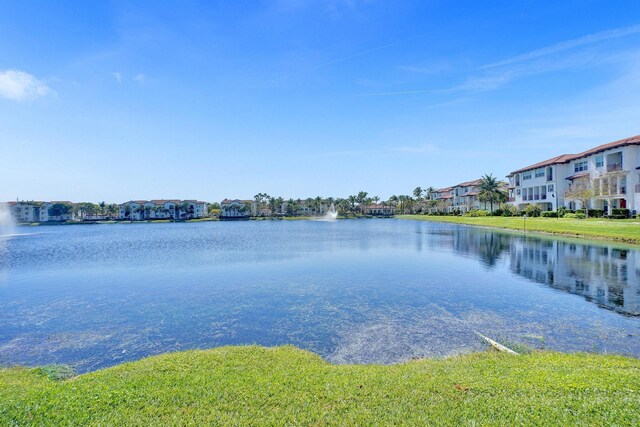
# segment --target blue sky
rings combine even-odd
[[[286,197],[345,196],[364,190],[384,198],[394,194],[408,194],[417,186],[445,186],[491,173],[503,178],[509,171],[563,153],[579,152],[593,146],[640,133],[640,1],[438,1],[276,0],[272,1],[93,2],[71,1],[3,1],[0,21],[0,200],[24,199],[120,202],[140,198],[197,198],[215,202],[227,197],[250,198],[259,192]]]

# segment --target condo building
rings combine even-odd
[[[509,181],[509,202],[521,210],[534,203],[539,204],[543,210],[556,210],[560,205],[570,209],[583,209],[582,202],[571,195],[572,185],[587,189],[592,195],[585,208],[600,209],[610,215],[613,208],[625,208],[635,211],[640,211],[640,135],[601,145],[578,154],[564,154],[511,172],[507,177]]]

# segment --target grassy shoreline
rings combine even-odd
[[[640,244],[640,221],[632,219],[628,220],[585,219],[527,218],[525,222],[522,217],[470,217],[448,216],[408,215],[400,215],[396,218],[415,220],[449,223],[513,230],[518,230],[530,232],[594,239],[615,241],[633,244]]]
[[[640,360],[613,355],[567,354],[540,352],[519,356],[488,352],[438,359],[418,360],[396,365],[332,365],[313,354],[290,346],[271,348],[248,346],[217,348],[160,355],[63,380],[51,379],[50,371],[42,368],[0,368],[0,419],[10,425],[376,425],[473,425],[522,425],[637,425],[640,420]]]

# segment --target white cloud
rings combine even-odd
[[[146,76],[144,74],[140,73],[139,73],[134,76],[133,80],[137,82],[142,85],[143,84],[144,84],[146,80]]]
[[[0,71],[0,96],[11,100],[18,101],[33,99],[50,95],[55,95],[55,92],[44,83],[29,73],[17,70]]]
[[[121,83],[122,81],[122,77],[121,73],[117,72],[113,72],[112,75],[118,83]]]

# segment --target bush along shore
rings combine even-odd
[[[421,215],[400,215],[399,218],[417,220],[452,223],[517,230],[529,232],[538,232],[577,237],[584,237],[594,239],[603,239],[636,244],[640,244],[640,219],[614,220],[599,218],[582,219],[572,218],[531,217],[475,216],[443,216]]]
[[[3,425],[331,425],[637,425],[640,421],[640,360],[611,355],[569,354],[538,352],[517,356],[492,351],[440,359],[423,359],[395,365],[332,365],[313,354],[290,346],[274,348],[250,347],[225,347],[160,355],[75,377],[60,367],[0,369],[0,419]]]

